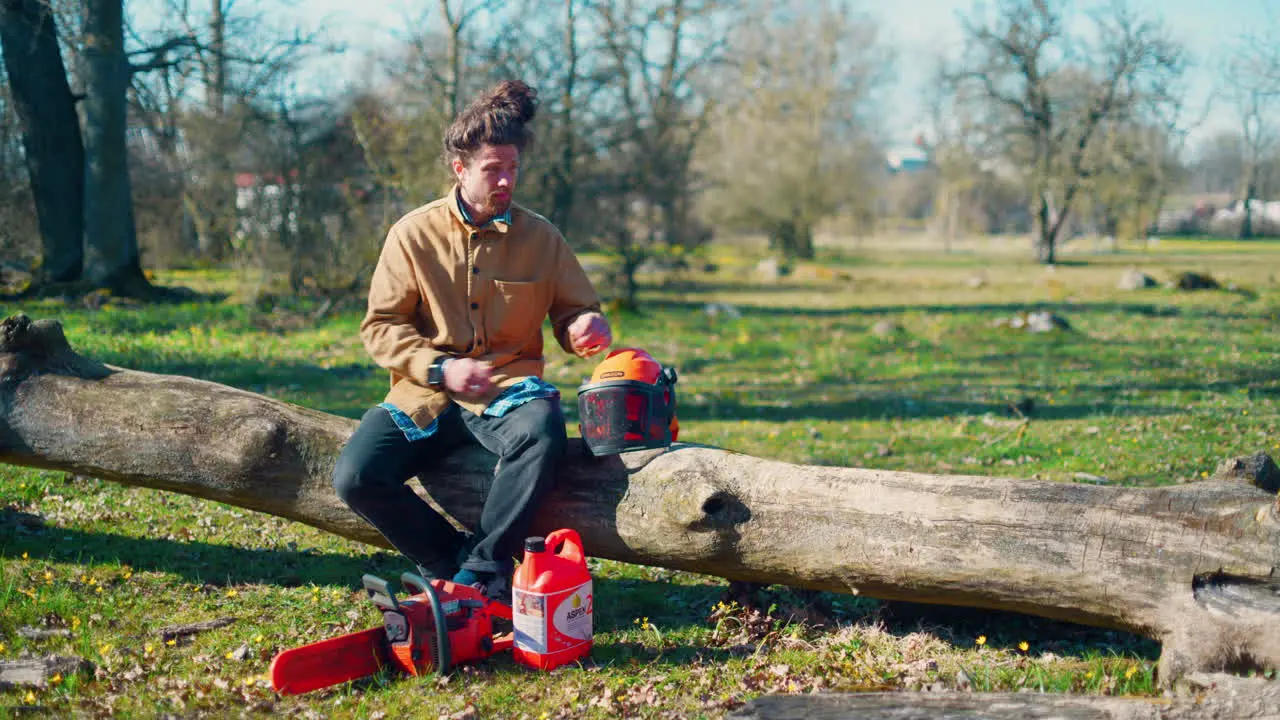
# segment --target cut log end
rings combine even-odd
[[[1170,608],[1180,621],[1170,623],[1171,632],[1162,638],[1162,651],[1158,672],[1161,684],[1169,688],[1194,673],[1225,673],[1237,675],[1260,675],[1280,669],[1280,605],[1280,580],[1269,577],[1243,577],[1220,572],[1197,575],[1192,584],[1192,604],[1181,610]]]

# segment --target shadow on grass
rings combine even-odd
[[[5,557],[76,563],[119,563],[138,570],[165,572],[197,585],[267,584],[288,587],[312,584],[358,588],[361,575],[370,572],[392,580],[412,567],[395,553],[380,551],[364,557],[325,552],[246,548],[199,541],[184,542],[155,538],[140,538],[46,526],[38,516],[7,510],[0,514],[0,553]],[[1120,631],[1105,630],[1015,613],[899,602],[883,602],[868,598],[776,586],[755,587],[754,605],[770,608],[779,628],[801,619],[826,618],[823,629],[831,633],[841,626],[879,627],[899,638],[923,631],[961,648],[971,647],[978,636],[987,636],[987,646],[1014,650],[1020,642],[1028,642],[1034,655],[1050,652],[1060,655],[1116,654],[1155,661],[1159,655],[1159,643]],[[660,651],[646,643],[627,641],[598,644],[593,655],[598,664],[631,663],[677,666],[696,661],[722,661],[754,652],[760,639],[721,646],[683,640],[689,630],[710,629],[711,610],[719,602],[734,599],[733,588],[711,578],[702,584],[677,584],[669,581],[672,571],[650,567],[639,571],[656,573],[658,579],[596,577],[594,623],[597,633],[642,630],[641,619],[671,638]]]
[[[287,587],[311,584],[357,586],[363,573],[381,573],[398,578],[401,572],[413,569],[409,562],[390,552],[381,551],[362,557],[304,549],[300,551],[241,547],[198,541],[185,542],[158,538],[126,536],[45,525],[41,517],[6,509],[0,516],[0,552],[6,557],[16,557],[25,552],[30,558],[58,562],[91,563],[119,563],[137,570],[166,572],[197,585],[273,584]]]
[[[721,420],[756,419],[778,422],[801,420],[824,420],[833,421],[899,418],[917,418],[928,419],[984,416],[988,414],[1015,419],[1021,417],[1014,409],[1023,397],[1012,392],[1008,403],[944,402],[903,395],[871,395],[827,402],[794,402],[786,406],[766,402],[742,402],[734,400],[713,400],[695,404],[681,400],[678,411],[679,420]],[[1126,417],[1132,416],[1151,417],[1171,415],[1182,411],[1176,408],[1147,405],[1129,405],[1107,402],[1082,404],[1038,405],[1026,415],[1034,419],[1049,420],[1067,420],[1103,416]]]
[[[766,317],[785,316],[808,317],[838,317],[855,316],[878,317],[913,313],[936,314],[991,314],[997,316],[1036,311],[1050,311],[1066,316],[1069,320],[1071,316],[1094,313],[1135,315],[1154,318],[1191,317],[1234,320],[1251,320],[1263,317],[1263,313],[1230,313],[1208,308],[1186,308],[1165,304],[1100,302],[1096,303],[1042,302],[1012,303],[936,304],[856,306],[829,308],[807,308],[787,306],[736,306],[743,317]],[[706,302],[666,300],[652,300],[645,303],[645,309],[658,309],[680,313],[693,313],[704,312]]]

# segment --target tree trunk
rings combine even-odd
[[[721,576],[733,580],[791,585],[888,599],[1007,610],[1141,633],[1164,642],[1159,675],[1166,684],[1192,671],[1268,669],[1280,666],[1280,529],[1274,476],[1261,486],[1221,480],[1176,487],[1132,488],[796,465],[683,443],[672,449],[593,458],[574,440],[556,486],[534,522],[534,532],[576,527],[593,556]],[[386,541],[337,499],[329,482],[334,461],[357,423],[207,381],[112,368],[81,357],[68,348],[59,323],[14,316],[0,324],[0,460],[194,495],[292,519],[360,541],[386,546]],[[461,523],[474,528],[492,473],[495,458],[476,447],[453,453],[419,481],[430,495]]]
[[[1036,215],[1035,229],[1036,235],[1036,258],[1039,263],[1047,265],[1056,264],[1056,232],[1059,226],[1054,217],[1054,213],[1050,201],[1042,196],[1040,200]]]
[[[135,296],[148,294],[151,288],[141,270],[131,196],[126,138],[127,95],[129,70],[124,48],[122,0],[88,0],[85,27],[85,179],[84,217],[86,254],[86,279],[96,287],[109,289],[118,294]]]
[[[0,44],[14,103],[23,128],[23,147],[42,240],[42,257],[38,284],[79,281],[83,269],[84,175],[84,149],[75,105],[58,45],[54,17],[48,5],[40,0],[1,0],[0,5]]]
[[[1238,235],[1238,239],[1252,239],[1254,235],[1252,211],[1252,202],[1255,196],[1256,191],[1254,179],[1256,172],[1251,166],[1245,184],[1244,198],[1242,206],[1243,211],[1243,215]]]
[[[206,180],[203,184],[203,219],[198,231],[198,244],[201,256],[212,262],[222,262],[229,258],[233,250],[232,242],[237,218],[235,173],[232,163],[232,149],[236,142],[236,130],[231,128],[227,110],[228,62],[226,43],[226,0],[211,0],[209,27],[210,44],[203,69],[206,87],[206,105],[209,117],[202,142],[207,144],[204,155]]]

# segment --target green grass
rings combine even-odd
[[[485,717],[718,717],[760,693],[939,688],[1150,695],[1158,646],[1135,636],[1008,614],[913,606],[775,587],[759,591],[748,608],[716,577],[593,560],[597,590],[593,665],[544,675],[525,671],[503,656],[456,672],[448,681],[383,677],[298,698],[277,698],[263,678],[272,656],[282,649],[379,622],[356,586],[364,571],[393,577],[406,567],[396,556],[294,523],[202,500],[47,471],[0,466],[0,660],[50,652],[92,659],[98,671],[64,678],[47,689],[0,691],[0,708],[36,704],[55,715],[198,716],[289,712],[334,717],[466,716]],[[1069,248],[1053,271],[1027,262],[1012,241],[979,238],[957,244],[950,255],[913,242],[828,243],[819,263],[801,264],[778,283],[759,282],[743,252],[711,249],[718,272],[647,277],[640,312],[610,312],[618,343],[642,346],[679,370],[681,438],[791,462],[1073,481],[1083,472],[1123,485],[1166,485],[1206,478],[1222,458],[1280,449],[1280,383],[1273,366],[1280,344],[1280,244],[1173,240],[1098,254],[1087,241]],[[315,305],[299,299],[272,306],[225,301],[144,307],[107,298],[99,308],[48,301],[0,307],[0,313],[58,318],[78,351],[117,366],[201,377],[347,417],[357,417],[385,391],[385,377],[369,363],[357,336],[358,309],[313,319]],[[1114,284],[1127,266],[1137,266],[1163,281],[1185,270],[1207,271],[1237,289],[1188,293],[1166,288],[1123,293]],[[1072,323],[1071,332],[1038,336],[1000,326],[997,321],[1037,308],[1054,311]],[[571,399],[593,364],[563,355],[549,343],[548,377]],[[162,273],[158,280],[238,296],[229,273]],[[233,617],[235,624],[168,644],[156,632],[164,624]],[[27,639],[18,630],[31,627],[65,631],[46,640]],[[732,304],[737,313],[706,313],[712,302]],[[900,328],[884,337],[871,331],[883,320]],[[1034,405],[1026,419],[1010,407]]]

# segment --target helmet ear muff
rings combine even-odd
[[[596,456],[615,454],[629,450],[669,447],[678,435],[678,423],[675,416],[677,374],[674,368],[663,367],[646,352],[631,347],[613,351],[597,368],[590,382],[580,387],[578,392],[579,426],[582,437],[589,450]]]

